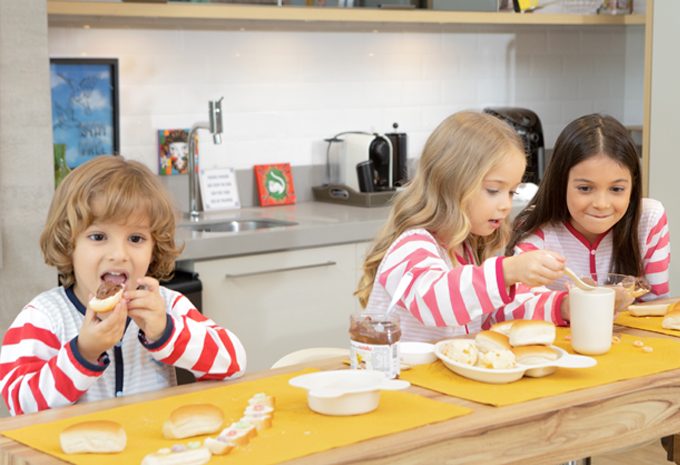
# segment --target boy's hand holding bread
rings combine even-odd
[[[127,307],[129,316],[134,320],[137,325],[144,333],[147,340],[152,342],[158,340],[163,334],[166,328],[167,320],[165,304],[160,294],[159,289],[160,285],[157,279],[149,277],[144,277],[137,281],[136,290],[126,292],[124,295],[128,302]]]
[[[123,289],[115,289],[104,282],[96,294],[88,303],[84,319],[79,332],[77,346],[82,356],[91,363],[96,364],[101,354],[115,345],[123,337],[128,312],[125,300],[121,299]]]

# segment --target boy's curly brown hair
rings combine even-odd
[[[176,259],[183,249],[175,244],[176,211],[168,193],[153,173],[144,165],[136,161],[126,160],[120,156],[100,156],[78,167],[65,178],[57,189],[51,203],[46,223],[40,238],[40,245],[45,262],[58,270],[60,283],[65,287],[71,287],[75,282],[72,257],[77,236],[95,221],[125,223],[128,219],[141,214],[148,218],[154,246],[151,260],[147,274],[157,279],[166,279],[172,276]],[[95,215],[94,209],[95,201],[97,210]]]

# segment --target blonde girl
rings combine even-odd
[[[492,116],[475,112],[459,112],[445,119],[434,131],[426,142],[415,177],[396,198],[387,223],[376,239],[364,262],[364,272],[356,292],[361,304],[369,312],[382,313],[393,305],[401,320],[403,340],[435,340],[456,335],[475,333],[495,319],[504,320],[504,305],[514,301],[522,307],[521,317],[560,320],[561,298],[552,296],[546,300],[527,293],[524,297],[515,295],[515,283],[523,282],[531,286],[545,285],[562,275],[563,263],[562,256],[543,250],[508,258],[496,256],[503,250],[509,235],[507,220],[511,211],[513,194],[523,175],[526,162],[521,142],[509,126]]]

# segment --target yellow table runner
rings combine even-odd
[[[680,342],[671,339],[635,337],[627,335],[621,335],[621,342],[613,344],[609,353],[594,357],[599,364],[591,368],[583,369],[571,369],[559,368],[554,374],[541,378],[531,378],[525,377],[515,382],[506,384],[489,384],[468,379],[452,372],[440,361],[427,365],[417,366],[410,370],[402,372],[401,377],[416,385],[449,395],[496,406],[503,406],[613,382],[680,368]],[[573,353],[566,338],[570,331],[559,327],[556,345]],[[654,349],[650,354],[632,344],[638,339],[648,346]]]
[[[368,414],[348,417],[333,417],[317,414],[308,409],[305,390],[288,385],[289,378],[316,370],[307,369],[296,372],[221,387],[115,408],[81,416],[2,432],[5,436],[43,452],[75,464],[101,465],[114,464],[139,464],[144,456],[160,448],[204,438],[205,436],[180,440],[167,440],[162,437],[161,426],[173,409],[185,404],[210,402],[221,408],[224,412],[226,425],[240,418],[249,398],[256,393],[263,392],[276,397],[276,408],[272,427],[259,433],[248,445],[236,448],[229,455],[212,457],[211,464],[272,464],[373,438],[464,415],[470,413],[470,409],[436,401],[407,392],[382,392],[378,409]],[[67,426],[84,420],[108,419],[119,422],[126,431],[128,440],[126,450],[119,454],[83,454],[65,455],[60,451],[58,435]]]
[[[680,330],[666,329],[661,327],[663,318],[662,316],[656,316],[638,317],[631,315],[629,311],[625,311],[616,316],[615,323],[619,325],[637,329],[640,329],[663,334],[680,337]]]

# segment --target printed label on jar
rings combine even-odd
[[[398,376],[400,372],[399,351],[399,343],[388,345],[381,344],[377,345],[364,343],[350,340],[350,360],[352,369],[365,369],[381,371],[385,373],[388,378],[394,378]]]

